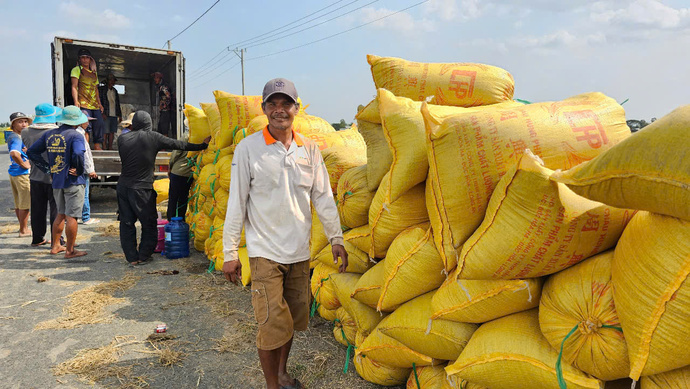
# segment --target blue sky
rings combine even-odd
[[[600,91],[620,101],[629,99],[625,106],[629,120],[659,117],[690,101],[690,71],[690,9],[687,0],[594,0],[430,0],[380,21],[375,20],[418,3],[422,0],[365,0],[239,1],[221,0],[207,15],[172,42],[173,49],[182,51],[187,61],[187,103],[212,102],[214,89],[241,94],[241,74],[236,55],[229,53],[214,67],[203,66],[227,47],[247,47],[245,68],[246,94],[260,94],[264,83],[275,76],[293,79],[309,113],[334,122],[342,118],[351,122],[359,104],[366,104],[376,94],[365,55],[393,56],[421,62],[481,62],[503,67],[514,75],[516,86],[515,97],[532,101],[557,100],[588,91]],[[216,0],[178,1],[18,1],[0,0],[0,12],[4,20],[0,28],[1,75],[0,122],[6,121],[12,111],[32,112],[36,104],[52,100],[50,43],[55,35],[159,48],[213,4]],[[354,28],[350,32],[276,55],[271,55]],[[301,20],[275,33],[271,30]],[[327,8],[307,19],[301,19],[323,8]],[[263,34],[264,41],[249,40]]]

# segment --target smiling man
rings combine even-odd
[[[252,303],[258,324],[257,343],[258,352],[268,389],[285,389],[302,388],[301,383],[288,375],[286,366],[295,330],[302,331],[308,328],[309,282],[309,241],[311,226],[311,203],[314,207],[331,244],[334,263],[341,259],[340,272],[345,271],[348,261],[344,247],[340,221],[332,194],[328,174],[318,146],[310,140],[293,131],[293,121],[299,110],[298,96],[294,84],[286,79],[279,78],[270,81],[264,86],[262,108],[268,119],[268,125],[263,131],[250,135],[237,145],[233,158],[228,205],[223,236],[225,259],[223,271],[228,281],[237,282],[241,274],[241,264],[238,260],[238,251],[242,229],[244,225],[252,282]]]

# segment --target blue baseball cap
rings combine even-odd
[[[88,117],[76,106],[71,105],[64,108],[61,114],[57,117],[56,121],[65,124],[76,126],[80,125],[84,123],[88,122]]]
[[[35,106],[35,117],[33,123],[36,124],[44,124],[46,123],[53,124],[57,122],[57,117],[62,113],[62,109],[58,107],[52,105],[48,103],[43,103]]]

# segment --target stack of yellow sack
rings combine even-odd
[[[690,269],[690,231],[686,220],[690,219],[690,164],[683,157],[689,144],[690,108],[654,123],[669,130],[631,135],[621,106],[602,93],[587,93],[558,101],[524,105],[512,100],[513,79],[505,70],[486,65],[461,63],[431,64],[368,56],[378,96],[358,111],[357,126],[366,143],[367,163],[342,173],[335,193],[350,262],[346,273],[338,274],[326,238],[312,231],[314,309],[327,320],[334,320],[334,337],[345,345],[359,375],[382,386],[408,383],[409,387],[564,388],[602,388],[606,381],[645,376],[642,386],[683,380],[689,353],[675,339],[688,339],[690,304],[690,288],[684,288]],[[668,258],[674,265],[661,266],[661,258]],[[670,216],[643,213],[640,209]]]

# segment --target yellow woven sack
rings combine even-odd
[[[388,172],[393,161],[393,157],[385,138],[382,125],[358,120],[357,125],[366,145],[367,155],[367,183],[369,191],[375,191],[378,187],[383,178]]]
[[[210,197],[204,204],[201,212],[206,214],[207,215],[212,219],[216,217],[217,215],[216,209],[214,208],[214,204],[213,197]]]
[[[649,376],[641,377],[640,383],[641,385],[641,389],[690,389],[690,366],[685,367],[668,372]]]
[[[214,261],[215,259],[215,244],[217,241],[209,237],[209,238],[204,241],[204,253],[206,256],[210,261]]]
[[[464,244],[458,260],[459,277],[465,279],[513,279],[538,277],[554,273],[573,265],[591,256],[615,246],[633,211],[619,209],[583,198],[573,192],[565,185],[550,181],[551,170],[543,167],[540,160],[527,150],[518,163],[509,169],[496,186],[487,207],[486,215],[483,222]]]
[[[216,185],[225,190],[229,192],[229,186],[230,182],[233,154],[232,154],[221,157],[216,163],[214,168],[216,181]]]
[[[623,108],[612,99],[600,93],[589,93],[576,96],[557,102],[538,103],[510,109],[477,112],[449,117],[442,122],[433,117],[425,102],[422,107],[427,133],[427,152],[430,166],[426,200],[437,246],[448,268],[455,267],[456,251],[474,231],[483,220],[490,196],[499,180],[528,147],[545,162],[545,167],[553,170],[569,168],[594,157],[630,135]]]
[[[425,198],[425,187],[424,183],[415,186],[393,203],[386,203],[384,199],[388,190],[388,181],[385,176],[382,184],[377,191],[371,204],[369,212],[369,225],[371,229],[371,247],[369,255],[375,258],[384,258],[388,249],[393,241],[401,232],[410,227],[429,221]]]
[[[550,346],[539,330],[538,315],[537,309],[514,314],[481,325],[472,337],[457,360],[446,368],[447,375],[456,375],[473,383],[485,386],[492,389],[513,389],[519,387],[559,389],[555,367],[558,356],[558,352]],[[569,389],[603,389],[604,383],[584,373],[569,365],[563,364],[563,381]]]
[[[357,248],[348,241],[347,233],[344,234],[344,247],[348,255],[348,265],[345,272],[364,274],[366,271],[375,264],[370,261],[368,255],[364,252]],[[313,260],[334,268],[339,268],[342,263],[341,257],[339,258],[337,263],[333,263],[332,247],[329,243]]]
[[[252,119],[247,125],[245,130],[241,130],[244,134],[242,138],[255,133],[260,132],[268,125],[268,118],[264,113]],[[293,124],[294,127],[294,121]],[[234,135],[237,136],[237,134]]]
[[[424,121],[420,109],[422,103],[414,101],[408,98],[396,96],[388,90],[379,89],[377,96],[384,135],[391,151],[393,158],[388,177],[388,185],[389,191],[384,198],[387,203],[397,200],[403,193],[418,184],[426,180],[429,167],[425,141],[426,137]],[[427,104],[427,108],[436,120],[442,121],[446,117],[480,111],[504,109],[522,106],[521,103],[511,101],[490,106],[467,108]]]
[[[363,165],[348,170],[340,177],[336,192],[336,203],[340,219],[342,225],[351,228],[362,226],[368,224],[368,214],[371,203],[376,191],[369,191],[367,183],[367,166]]]
[[[153,187],[157,194],[156,203],[159,204],[164,201],[168,200],[169,192],[170,180],[167,178],[163,179],[155,180],[153,184]]]
[[[312,206],[312,223],[310,235],[310,258],[315,259],[318,255],[329,243],[328,239],[326,235],[322,224],[319,219],[317,214],[314,208]]]
[[[360,105],[358,108],[358,112],[355,118],[358,121],[363,121],[375,124],[381,124],[381,120],[379,108],[379,103],[377,98],[374,98],[370,103],[365,106]]]
[[[690,104],[678,108],[589,162],[582,164],[567,171],[554,173],[554,179],[567,185],[577,193],[593,200],[619,207],[644,210],[690,220],[690,158],[688,158],[688,140],[690,136]]]
[[[195,241],[197,240],[201,242],[202,245],[209,237],[210,231],[213,224],[213,219],[204,213],[200,212],[195,216],[192,227],[194,233]],[[203,251],[203,245],[202,248],[200,251]]]
[[[351,296],[361,275],[352,273],[332,273],[330,277],[338,300],[343,307],[350,315],[354,319],[361,336],[366,337],[373,331],[377,324],[382,320],[383,316],[374,309],[352,298]]]
[[[221,127],[217,143],[219,148],[223,148],[231,145],[233,141],[232,135],[235,128],[243,128],[248,126],[250,120],[259,115],[263,114],[261,106],[262,96],[243,96],[231,94],[217,90],[213,92],[221,117]]]
[[[382,333],[389,336],[415,351],[433,358],[443,360],[456,360],[478,326],[474,324],[457,322],[446,320],[432,320],[431,315],[433,314],[432,299],[434,292],[428,292],[403,304],[388,316],[386,320],[381,322],[377,328]]]
[[[353,363],[358,374],[365,380],[378,385],[387,386],[394,386],[404,384],[412,369],[406,368],[397,368],[386,365],[370,358],[362,357],[355,357]]]
[[[337,193],[338,185],[340,179],[348,170],[366,165],[366,150],[347,147],[345,146],[337,146],[325,149],[321,151],[325,166],[326,166],[328,173],[330,185],[333,193]]]
[[[293,128],[295,131],[305,135],[312,134],[320,134],[335,133],[336,131],[328,121],[320,117],[307,114],[303,112],[297,115],[296,114],[293,124]]]
[[[539,320],[542,333],[554,349],[559,350],[563,344],[563,363],[571,364],[582,371],[605,381],[611,381],[627,377],[630,370],[627,347],[613,299],[613,288],[611,280],[611,263],[613,259],[613,249],[581,262],[577,265],[553,275],[545,282],[539,307]]]
[[[322,318],[327,321],[333,321],[337,318],[336,314],[337,310],[330,310],[321,305],[320,304],[317,310],[317,311]]]
[[[351,297],[375,309],[380,298],[384,272],[385,271],[384,262],[383,260],[366,271],[358,281],[351,295]],[[387,311],[385,312],[391,312],[394,308]]]
[[[185,108],[183,112],[188,120],[189,126],[189,142],[197,144],[203,143],[204,139],[211,135],[211,130],[208,119],[203,110],[195,107],[193,105],[185,104]]]
[[[200,103],[201,108],[206,116],[209,126],[210,130],[210,134],[214,137],[218,136],[221,126],[221,119],[220,112],[216,103]]]
[[[690,283],[688,279],[690,272],[690,222],[667,216],[640,211],[632,219],[616,246],[611,272],[614,289],[614,299],[627,344],[631,367],[629,378],[636,380],[642,375],[651,375],[690,365],[690,348],[685,340],[690,339],[690,322],[688,314],[690,310]]]
[[[493,104],[513,99],[514,81],[512,75],[504,69],[489,65],[474,63],[425,63],[413,62],[398,58],[367,55],[376,87],[388,89],[397,96],[402,96],[418,101],[425,101],[432,96],[435,104],[468,107]]]
[[[226,214],[229,195],[228,191],[224,188],[218,187],[213,195],[213,205],[214,215],[220,217],[224,219]]]
[[[384,273],[380,296],[377,305],[378,310],[387,311],[414,298],[439,287],[446,278],[443,264],[434,243],[431,229],[428,222],[405,230],[392,242],[384,261]]]
[[[432,300],[432,305],[434,312],[432,319],[441,319],[472,323],[483,323],[503,316],[537,307],[539,303],[543,281],[539,279],[513,280],[465,280],[457,279],[457,271],[450,275],[437,291]]]
[[[199,176],[198,181],[200,185],[200,193],[212,199],[213,192],[215,191],[216,181],[215,166],[212,164],[203,167]]]
[[[481,386],[472,384],[466,381],[453,376],[447,376],[445,369],[446,365],[423,366],[413,370],[408,379],[406,388],[411,389],[487,389]]]
[[[216,164],[220,159],[226,156],[232,155],[234,151],[232,147],[226,147],[222,149],[208,148],[201,154],[202,158],[202,164],[204,167],[210,165]]]
[[[385,325],[389,317],[385,317],[381,322],[377,328],[373,331],[355,351],[355,359],[359,356],[373,359],[392,367],[406,368],[410,368],[414,365],[421,366],[431,365],[433,361],[431,357],[424,355],[409,348],[400,342],[382,333],[379,329],[381,325]]]
[[[337,273],[339,270],[324,264],[320,263],[316,265],[313,271],[310,284],[311,284],[311,292],[314,299],[318,304],[326,309],[334,310],[340,307],[341,305],[336,295],[334,286],[330,276]]]
[[[351,129],[328,133],[315,133],[303,134],[306,138],[311,140],[316,143],[321,151],[330,147],[343,146],[348,147],[359,152],[366,152],[366,144],[362,136],[356,128],[351,128]]]
[[[354,345],[357,328],[354,320],[347,312],[344,308],[341,307],[336,310],[336,319],[334,322],[333,334],[336,340],[337,341],[345,346]]]
[[[368,224],[360,227],[353,228],[347,231],[343,236],[348,235],[348,240],[352,245],[368,254],[371,247],[371,231]]]
[[[240,141],[244,139],[248,134],[247,132],[247,128],[240,128],[238,127],[235,131],[235,133],[233,137],[233,146],[235,146],[240,143]]]

